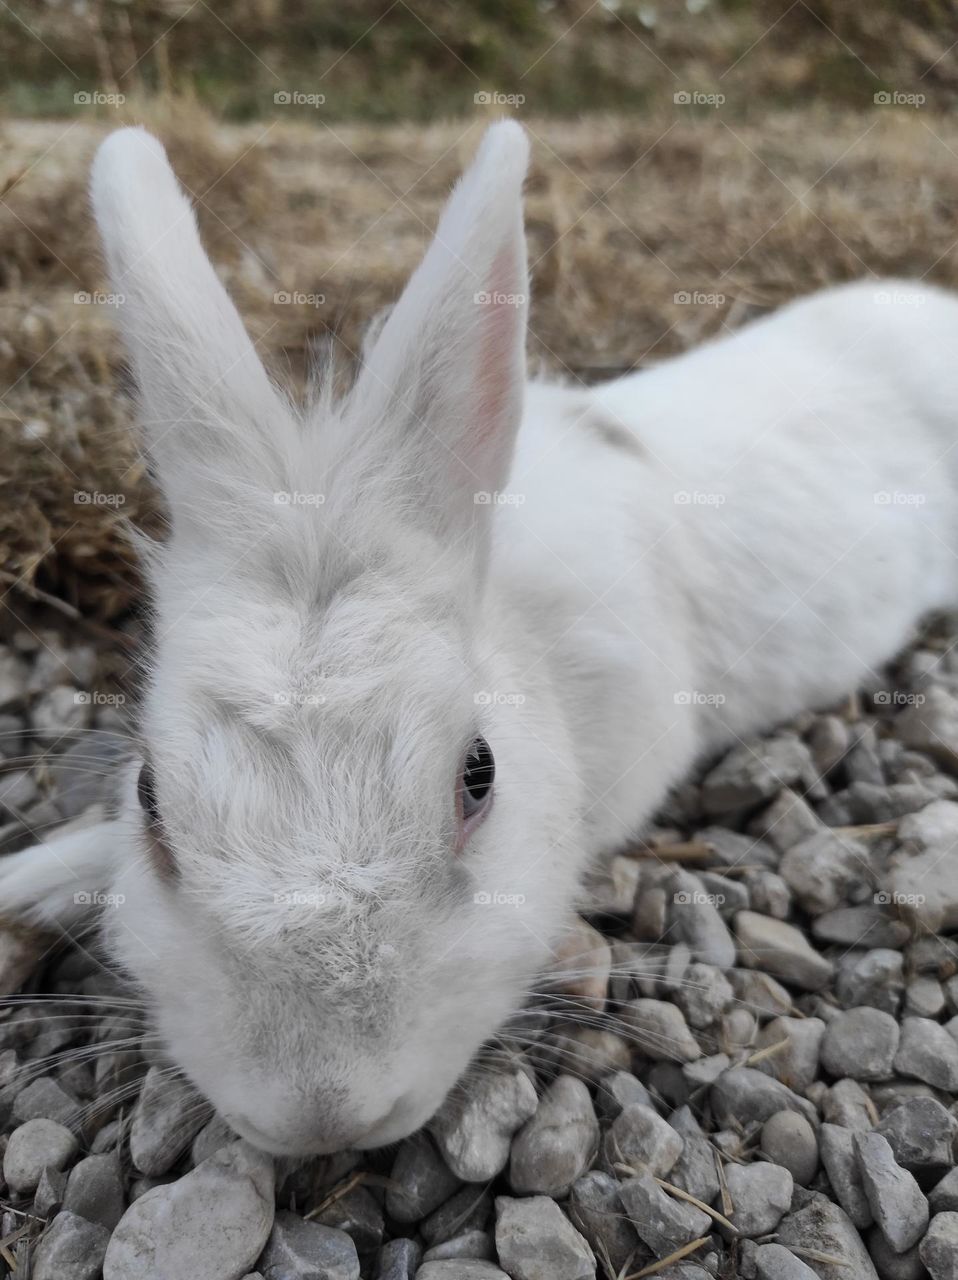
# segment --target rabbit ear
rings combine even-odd
[[[274,390],[237,313],[201,246],[192,206],[176,180],[160,142],[141,128],[128,128],[112,133],[96,152],[91,183],[93,208],[106,254],[114,292],[118,295],[122,328],[134,365],[148,447],[171,505],[195,506],[199,475],[249,482],[262,479],[277,457],[277,435],[288,429],[289,412]]]
[[[521,196],[528,160],[528,142],[522,127],[505,121],[487,130],[475,159],[448,201],[433,242],[380,332],[358,381],[353,403],[360,422],[372,426],[374,443],[383,450],[382,431],[397,430],[401,442],[396,447],[411,482],[424,490],[417,495],[446,531],[470,529],[492,493],[506,481],[521,413],[525,378],[525,339],[528,285]]]

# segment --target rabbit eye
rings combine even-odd
[[[151,824],[158,824],[160,819],[156,798],[153,772],[149,765],[144,763],[141,768],[137,783],[137,796],[142,809],[147,816]]]
[[[474,818],[488,803],[492,790],[495,774],[495,762],[491,749],[483,737],[477,736],[472,743],[464,763],[461,786],[463,816],[464,820]]]

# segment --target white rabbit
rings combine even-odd
[[[172,514],[172,538],[146,555],[155,615],[155,652],[141,715],[145,757],[125,773],[118,819],[0,861],[0,894],[8,910],[70,926],[94,889],[116,895],[103,916],[111,950],[141,986],[171,1056],[241,1134],[274,1153],[317,1152],[390,1143],[428,1121],[481,1044],[517,1005],[567,922],[585,867],[640,831],[666,793],[702,756],[802,710],[836,701],[897,651],[925,611],[955,602],[958,501],[958,301],[918,284],[865,283],[825,292],[667,364],[592,389],[525,381],[527,269],[520,206],[528,143],[517,123],[493,125],[447,206],[432,244],[373,345],[349,395],[298,412],[273,386],[201,247],[192,211],[157,141],[138,128],[112,134],[93,165],[93,199],[140,391],[145,442]]]

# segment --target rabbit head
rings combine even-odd
[[[93,200],[137,382],[145,447],[170,512],[169,540],[145,547],[156,639],[142,705],[142,758],[124,780],[123,810],[137,854],[116,873],[124,901],[108,925],[108,942],[143,990],[168,1053],[241,1135],[278,1154],[390,1143],[425,1123],[544,962],[575,887],[578,788],[554,693],[535,661],[519,605],[497,579],[492,494],[506,482],[522,410],[527,282],[521,203],[528,144],[518,124],[493,125],[446,207],[435,238],[341,400],[327,394],[301,412],[275,388],[201,246],[191,206],[156,139],[136,128],[110,135],[93,164]]]

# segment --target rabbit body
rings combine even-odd
[[[925,611],[955,602],[958,382],[950,359],[958,302],[922,285],[864,283],[824,292],[666,364],[592,388],[525,380],[527,274],[520,199],[528,146],[517,125],[496,125],[447,206],[432,246],[373,344],[351,393],[301,416],[275,391],[201,248],[191,209],[155,140],[135,129],[108,138],[94,165],[93,200],[138,381],[145,441],[171,512],[171,540],[147,553],[157,637],[141,715],[145,755],[124,771],[116,820],[62,836],[0,862],[0,890],[9,911],[70,927],[85,913],[91,890],[109,890],[104,937],[139,986],[168,1053],[240,1133],[272,1152],[297,1153],[390,1143],[429,1120],[484,1041],[520,1003],[567,927],[585,868],[632,837],[696,760],[802,710],[840,699],[896,653]],[[494,803],[466,816],[464,759],[478,736],[495,753]]]

